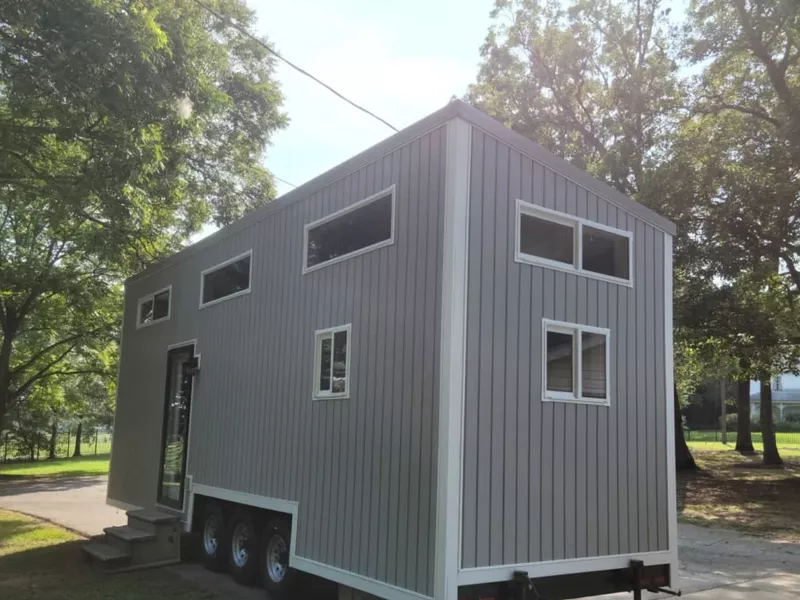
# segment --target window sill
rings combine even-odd
[[[546,395],[542,397],[542,402],[561,402],[577,404],[580,404],[610,407],[610,399],[604,399],[581,397],[580,398],[572,396],[548,396]]]
[[[169,316],[156,320],[150,321],[143,323],[137,323],[136,329],[141,329],[149,327],[158,324],[168,321],[170,318]]]
[[[633,288],[633,281],[586,270],[582,270],[568,264],[541,258],[519,252],[515,254],[515,263],[524,264],[548,268],[576,275]]]
[[[350,398],[349,392],[345,393],[337,394],[315,395],[312,396],[312,401],[340,400],[345,400]]]

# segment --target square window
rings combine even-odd
[[[349,380],[350,342],[351,326],[347,325],[315,332],[315,340],[314,388],[313,393],[314,399],[345,398],[349,396]]]
[[[575,324],[544,320],[543,369],[543,400],[555,401],[579,402],[605,405],[609,405],[609,347],[610,331],[603,329]]]
[[[143,327],[155,324],[169,319],[170,315],[171,291],[171,286],[143,297],[138,300],[137,319],[137,328]]]
[[[523,213],[521,215],[519,239],[520,252],[527,255],[570,265],[574,265],[574,227],[569,225]]]
[[[629,268],[630,258],[630,238],[585,224],[582,227],[582,266],[584,270],[626,280],[630,278]]]

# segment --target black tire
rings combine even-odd
[[[259,562],[262,584],[274,600],[289,600],[298,588],[299,578],[299,573],[288,565],[290,552],[291,532],[289,524],[285,519],[277,517],[270,520],[264,529],[260,541],[260,558]],[[275,562],[282,564],[282,575],[275,568]]]
[[[200,547],[203,558],[203,563],[206,568],[212,571],[218,572],[224,569],[227,561],[228,549],[225,518],[222,509],[218,504],[211,502],[205,506],[200,539]],[[216,539],[216,543],[211,542]]]
[[[228,571],[236,582],[243,585],[253,585],[259,577],[259,554],[258,531],[251,511],[245,508],[238,508],[229,521],[227,537],[228,543]]]

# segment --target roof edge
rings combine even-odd
[[[652,209],[634,200],[616,189],[549,151],[540,145],[508,127],[471,105],[460,100],[456,100],[451,103],[457,105],[457,115],[470,122],[489,134],[514,147],[519,151],[598,196],[641,219],[653,226],[672,236],[676,235],[676,225],[671,221]]]
[[[605,200],[617,206],[672,236],[676,235],[676,226],[662,215],[625,195],[609,185],[595,178],[576,166],[561,158],[462,100],[454,99],[445,106],[270,202],[246,214],[236,221],[222,228],[203,239],[149,266],[142,271],[126,279],[125,285],[138,281],[185,260],[194,254],[223,240],[295,202],[305,198],[369,163],[452,119],[459,117],[498,139]]]

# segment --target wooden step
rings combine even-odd
[[[155,540],[156,538],[155,534],[128,526],[117,526],[115,527],[108,527],[104,528],[104,531],[107,535],[129,543],[143,542]]]

